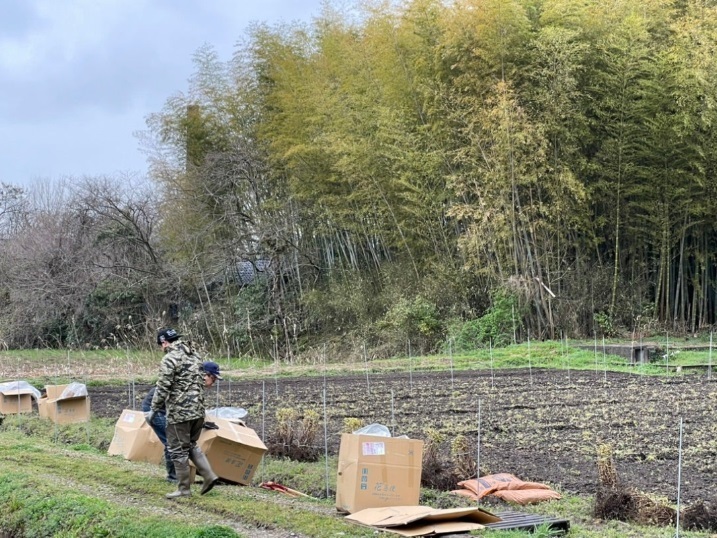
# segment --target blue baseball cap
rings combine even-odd
[[[203,362],[203,368],[205,373],[211,375],[217,379],[222,380],[220,373],[219,365],[215,362],[211,361]]]

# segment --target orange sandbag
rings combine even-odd
[[[507,501],[515,502],[519,504],[526,504],[562,498],[559,494],[543,484],[523,481],[511,474],[505,473],[494,474],[479,478],[458,482],[459,486],[475,494],[476,501],[488,495],[494,495]],[[456,493],[468,496],[459,489]]]
[[[476,493],[468,489],[457,489],[459,490],[455,490],[451,491],[451,493],[467,497],[473,500],[478,500],[479,498]]]

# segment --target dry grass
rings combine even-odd
[[[620,483],[612,454],[612,446],[603,444],[597,447],[598,489],[595,500],[594,516],[607,520],[616,520],[628,522],[633,522],[643,525],[666,526],[674,526],[677,514],[675,509],[671,507],[665,499],[658,499],[631,487],[623,487]]]

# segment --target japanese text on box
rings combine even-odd
[[[362,454],[365,456],[386,455],[385,442],[363,442],[362,445]]]

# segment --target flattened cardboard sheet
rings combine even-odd
[[[470,508],[435,509],[427,506],[395,506],[391,507],[365,509],[345,517],[349,521],[358,524],[409,537],[420,536],[431,536],[484,529],[486,524],[500,522],[500,518],[478,507]]]

